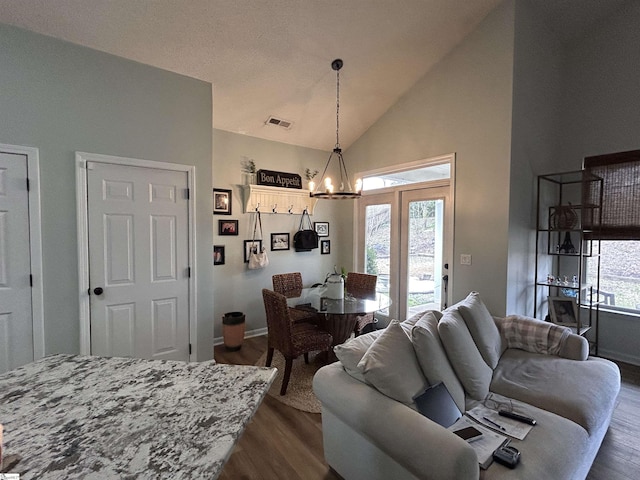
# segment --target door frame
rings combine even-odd
[[[445,181],[441,180],[384,188],[363,192],[363,196],[393,193],[396,204],[396,215],[401,211],[399,190],[418,190],[433,187],[449,187],[447,202],[445,204],[445,224],[444,235],[446,240],[443,249],[444,258],[449,267],[444,274],[448,275],[447,287],[441,300],[445,307],[452,304],[453,278],[455,231],[455,203],[456,153],[450,153],[421,160],[364,171],[357,172],[355,178],[362,178],[379,174],[384,174],[447,163],[450,165],[450,177]],[[360,226],[362,220],[359,216],[359,204],[354,202],[353,211],[353,247],[352,254],[354,266],[358,272],[364,270],[363,258],[360,254],[359,247],[361,241]],[[399,279],[400,272],[392,268],[391,277]]]
[[[82,152],[76,152],[75,158],[76,178],[78,261],[80,336],[80,355],[91,355],[90,321],[90,304],[88,212],[88,199],[86,169],[88,161],[121,166],[129,166],[181,172],[187,172],[187,186],[189,190],[188,207],[188,253],[190,273],[189,282],[189,341],[191,345],[189,360],[194,362],[197,356],[197,280],[195,202],[196,195],[195,174],[195,166],[107,155]]]
[[[405,211],[405,203],[407,207],[406,212],[407,214],[409,205],[412,201],[431,201],[442,200],[444,204],[443,215],[443,226],[442,263],[440,267],[441,280],[444,275],[448,275],[449,269],[444,268],[445,264],[451,264],[453,245],[453,238],[448,237],[453,217],[450,210],[451,192],[448,184],[441,181],[434,181],[426,184],[416,184],[416,188],[404,188],[399,193],[399,202],[398,209],[402,215]],[[400,260],[396,277],[399,285],[399,292],[404,292],[403,298],[399,298],[405,302],[398,304],[397,312],[400,318],[408,318],[407,304],[409,287],[407,273],[409,257],[409,224],[405,221],[400,224]],[[449,302],[449,290],[442,286],[438,302],[442,311]]]
[[[29,216],[30,258],[32,281],[31,292],[33,345],[34,361],[45,356],[44,308],[43,287],[42,246],[41,223],[40,181],[39,166],[39,148],[13,145],[0,143],[0,150],[10,154],[25,155],[27,163],[27,173],[29,181],[28,200]]]

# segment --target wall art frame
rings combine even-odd
[[[271,251],[281,251],[290,250],[290,233],[271,233]]]
[[[225,246],[223,245],[214,245],[213,248],[213,264],[216,265],[224,265],[225,263]]]
[[[228,189],[213,188],[213,214],[220,215],[232,215],[232,190]]]
[[[226,219],[224,220],[218,220],[218,234],[222,236],[238,236],[238,220]]]
[[[314,222],[314,229],[318,235],[318,237],[328,237],[329,235],[329,222]]]

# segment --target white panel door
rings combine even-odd
[[[448,222],[446,211],[449,201],[449,187],[427,186],[419,189],[412,185],[398,187],[384,193],[372,193],[363,195],[358,204],[358,252],[356,266],[358,270],[378,276],[377,291],[388,294],[393,303],[387,311],[376,312],[376,316],[384,326],[393,318],[408,318],[419,311],[431,309],[441,310],[447,300],[446,284],[442,283],[450,255],[452,240],[446,235]]]
[[[25,155],[0,153],[0,373],[30,362],[34,360],[32,311],[30,277],[31,272],[29,226],[29,202],[27,186],[27,160]]]
[[[134,357],[156,359],[189,360],[189,333],[188,224],[187,173],[175,171],[92,162],[87,162],[91,336],[91,353],[95,355]]]

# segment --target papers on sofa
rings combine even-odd
[[[497,412],[482,405],[479,405],[466,412],[466,414],[481,424],[493,430],[499,430],[503,433],[519,440],[523,440],[529,432],[533,426],[519,421],[501,416]]]
[[[453,425],[446,430],[452,431],[457,430],[471,426],[481,431],[483,435],[478,439],[467,443],[475,450],[479,464],[482,469],[487,469],[491,464],[493,460],[493,452],[500,447],[507,444],[510,439],[489,429],[478,423],[466,414]]]

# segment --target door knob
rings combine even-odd
[[[104,291],[102,287],[96,287],[93,291],[95,295],[101,295]]]

